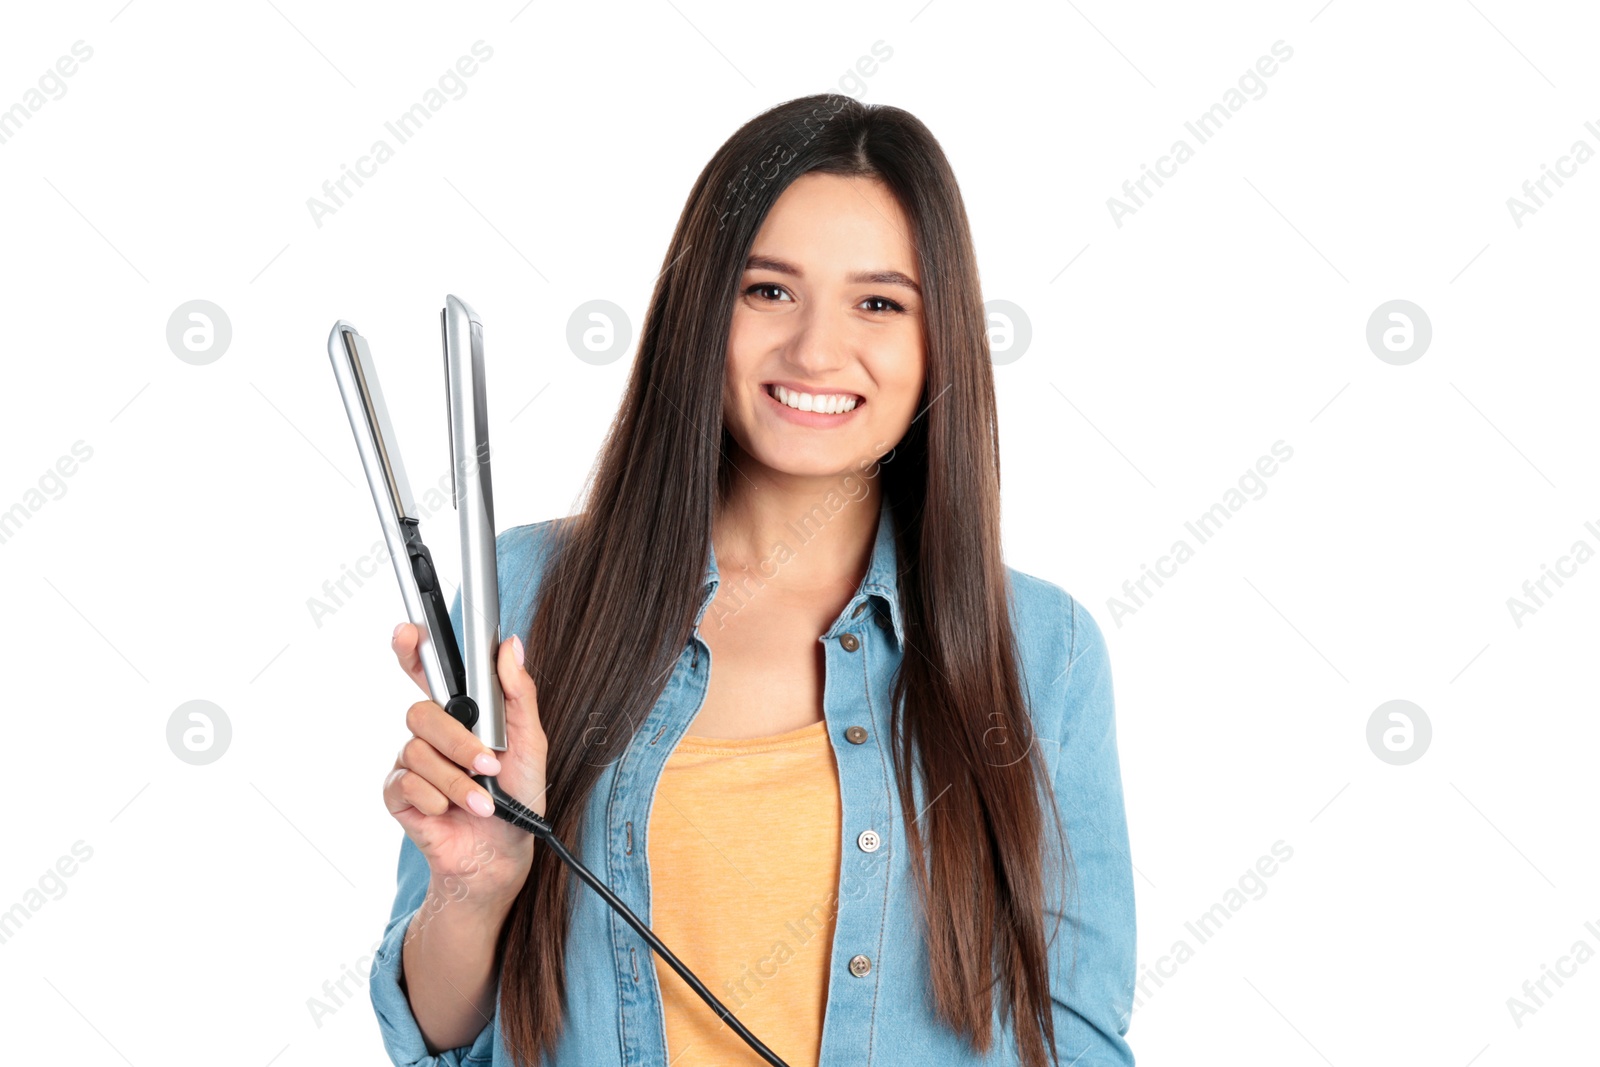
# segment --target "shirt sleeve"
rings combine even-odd
[[[495,1014],[470,1045],[430,1054],[410,1006],[403,983],[402,948],[412,920],[424,904],[431,877],[427,862],[410,838],[402,833],[397,878],[397,894],[369,979],[370,997],[387,1051],[395,1067],[478,1067],[492,1063],[494,1041],[498,1030],[498,996]],[[450,610],[451,623],[460,648],[462,597],[458,590]]]
[[[430,879],[426,861],[409,837],[403,837],[398,867],[398,889],[391,916],[375,958],[369,981],[370,996],[386,1050],[395,1067],[480,1067],[492,1062],[494,1041],[498,1032],[498,1009],[471,1044],[430,1055],[402,983],[402,949],[411,921],[423,905]]]
[[[1058,755],[1052,782],[1071,853],[1071,875],[1055,891],[1065,909],[1047,911],[1047,938],[1055,928],[1049,951],[1055,1037],[1061,1067],[1132,1067],[1135,1058],[1125,1038],[1131,1021],[1136,963],[1136,925],[1132,866],[1116,742],[1112,678],[1107,647],[1100,628],[1088,612],[1069,596],[1068,658],[1054,693],[1063,703]]]

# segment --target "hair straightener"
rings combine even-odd
[[[338,320],[329,335],[328,351],[394,567],[408,618],[419,630],[418,649],[431,698],[494,751],[507,750],[504,701],[494,664],[501,638],[481,320],[467,304],[451,294],[441,312],[453,489],[461,543],[463,643],[458,648],[444,592],[419,530],[419,522],[367,342],[350,322]],[[617,896],[561,844],[548,821],[502,789],[494,776],[475,774],[472,778],[494,798],[496,816],[542,839],[568,867],[626,920],[732,1030],[771,1065],[788,1066],[753,1035]]]

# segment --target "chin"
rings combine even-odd
[[[857,459],[852,451],[834,445],[825,449],[769,447],[757,449],[751,456],[760,464],[778,473],[795,477],[808,477],[825,478],[834,476],[855,468]]]

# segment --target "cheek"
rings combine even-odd
[[[890,402],[884,405],[885,414],[893,412],[897,418],[909,419],[915,412],[923,389],[926,362],[920,338],[913,342],[909,342],[893,354],[893,358],[884,363],[878,378]]]
[[[736,309],[729,326],[729,346],[731,355],[742,353],[750,360],[755,360],[762,353],[782,344],[788,327],[781,321],[784,316],[747,311],[743,309]]]
[[[725,418],[730,424],[742,426],[753,404],[747,385],[756,368],[762,348],[751,325],[736,313],[730,326],[723,383],[723,403]]]
[[[740,380],[757,360],[762,349],[761,331],[758,324],[751,321],[751,317],[741,315],[736,312],[730,325],[726,359],[727,377],[730,385]]]

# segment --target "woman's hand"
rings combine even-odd
[[[466,876],[467,894],[495,907],[508,904],[522,888],[531,867],[535,836],[494,816],[491,797],[471,777],[477,774],[494,774],[503,789],[543,817],[545,809],[547,739],[538,718],[535,684],[523,666],[524,654],[519,636],[502,641],[497,655],[497,672],[504,695],[508,749],[497,754],[430,698],[409,707],[406,722],[413,735],[403,747],[383,786],[384,804],[428,862],[434,881]],[[428,690],[418,651],[419,630],[405,622],[396,629],[392,644],[400,665],[425,694]]]

